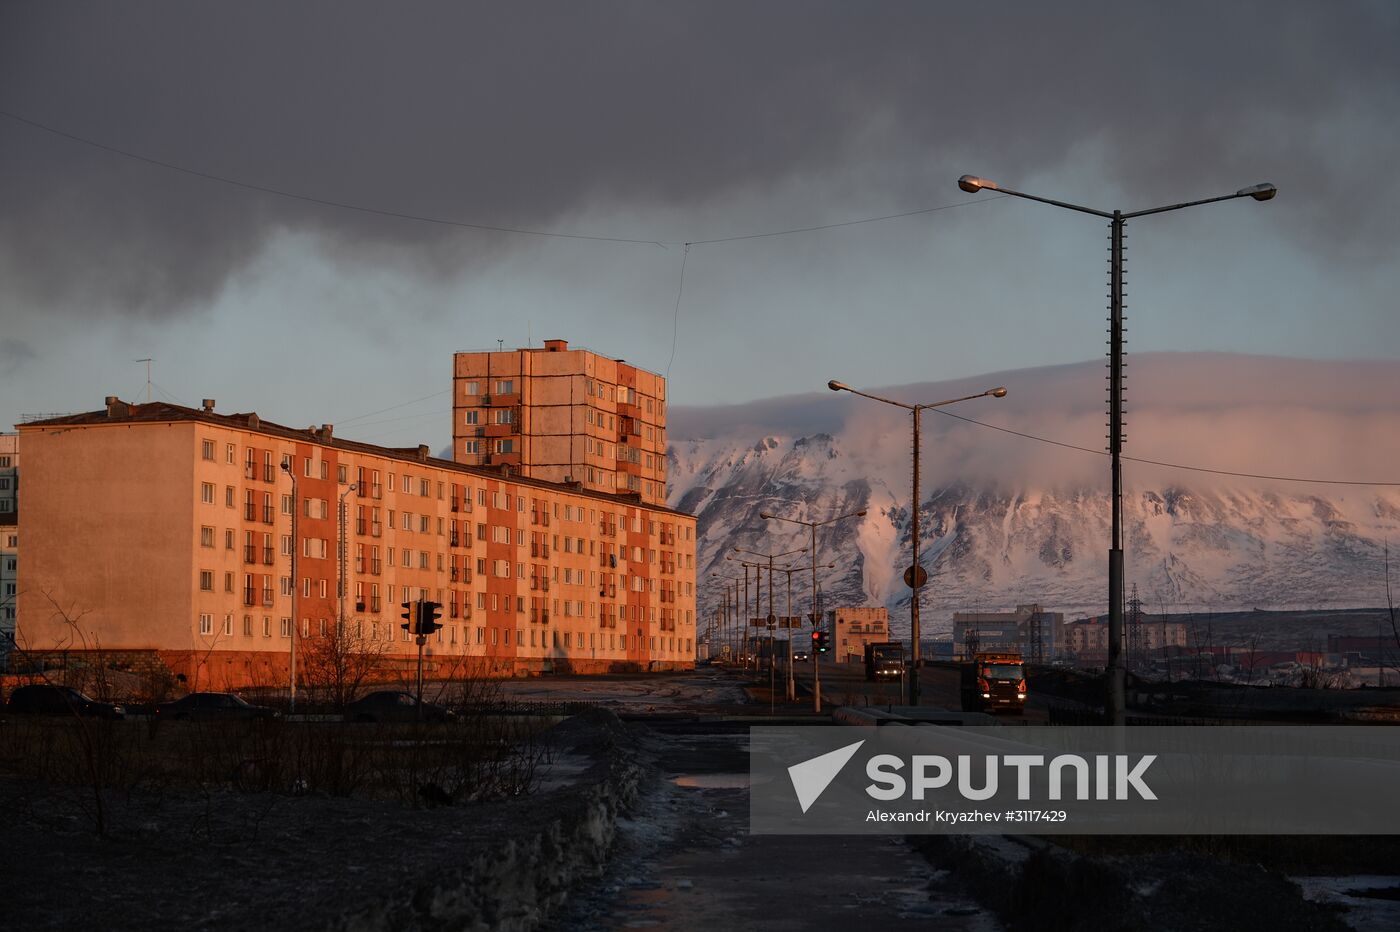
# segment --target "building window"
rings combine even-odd
[[[285,617],[280,619],[280,628],[282,637],[291,637],[292,623],[290,618]]]
[[[514,452],[513,439],[496,439],[494,452],[498,454],[509,454]]]
[[[230,614],[226,614],[223,625],[223,634],[226,636],[232,636],[233,632],[233,616]]]
[[[201,529],[201,546],[213,548],[214,544],[214,528],[209,526],[203,526]]]
[[[475,381],[467,381],[465,384],[465,394],[469,396],[474,396],[479,394],[479,382]]]
[[[512,394],[514,391],[514,385],[513,380],[497,380],[495,383],[495,394]]]
[[[214,461],[216,454],[215,441],[206,439],[202,441],[202,459],[209,461]]]
[[[464,424],[469,425],[477,425],[479,422],[479,411],[475,409],[464,411]]]
[[[201,483],[201,502],[208,504],[213,504],[215,500],[215,487],[213,483]]]
[[[200,570],[200,587],[201,591],[213,591],[213,572],[210,570]]]
[[[480,453],[480,441],[474,440],[467,441],[464,441],[463,448],[463,453],[474,455]]]
[[[206,613],[202,613],[199,617],[199,630],[200,634],[205,636],[212,635],[213,628],[212,621],[212,614]]]

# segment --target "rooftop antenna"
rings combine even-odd
[[[133,360],[137,362],[144,362],[146,365],[146,400],[148,404],[152,402],[152,378],[151,365],[154,360],[151,357]]]
[[[503,351],[503,347],[504,339],[498,339],[498,351]]]

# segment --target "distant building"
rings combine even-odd
[[[888,626],[888,609],[882,607],[858,607],[838,608],[828,613],[835,661],[839,663],[854,662],[864,662],[865,644],[890,641]]]
[[[614,358],[583,349],[571,349],[565,340],[547,340],[541,348],[455,353],[453,365],[453,460],[472,466],[512,465],[523,476],[558,483],[573,483],[586,490],[610,495],[633,493],[646,505],[666,504],[666,379]]]
[[[956,612],[953,617],[953,651],[956,658],[964,659],[979,651],[1019,651],[1027,661],[1047,662],[1054,658],[1059,630],[1063,622],[1063,613],[1044,611],[1039,604],[1019,604],[1014,612]]]
[[[1083,666],[1103,666],[1107,664],[1109,619],[1106,614],[1063,623],[1060,627],[1059,644],[1063,656]],[[1149,660],[1162,654],[1165,647],[1175,657],[1187,648],[1187,625],[1182,622],[1163,622],[1160,617],[1144,616],[1137,633],[1137,648],[1140,653],[1145,653],[1146,657],[1128,659]],[[1130,641],[1125,618],[1124,650],[1127,654]]]
[[[0,515],[18,511],[19,461],[19,435],[14,433],[0,433]]]

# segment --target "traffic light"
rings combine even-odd
[[[400,615],[406,622],[400,626],[406,631],[417,633],[417,603],[410,601],[406,601],[400,604],[404,610]]]
[[[829,636],[826,631],[816,631],[813,636],[815,648],[818,653],[824,653],[828,652],[828,642]]]
[[[423,601],[419,603],[420,609],[418,634],[428,635],[433,633],[443,626],[437,621],[441,616],[441,603]]]

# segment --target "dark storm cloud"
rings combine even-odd
[[[0,109],[157,159],[270,187],[393,211],[512,227],[550,228],[593,206],[619,217],[642,207],[692,208],[794,178],[855,177],[865,164],[881,166],[878,189],[886,201],[915,207],[957,200],[951,180],[964,169],[1012,181],[1055,169],[1089,146],[1100,152],[1111,183],[1131,188],[1134,204],[1205,195],[1261,180],[1275,181],[1307,219],[1305,236],[1350,258],[1392,255],[1398,235],[1390,212],[1366,212],[1366,202],[1396,194],[1388,159],[1398,146],[1400,8],[1384,3],[1072,4],[730,3],[708,2],[431,4],[273,3],[9,3],[0,12]],[[319,234],[335,254],[439,276],[471,269],[521,241],[344,211],[232,188],[133,161],[0,118],[0,276],[16,309],[180,314],[208,301],[281,229]],[[694,239],[743,229],[586,230],[642,238]],[[1055,192],[1068,199],[1095,200],[1093,190]]]

